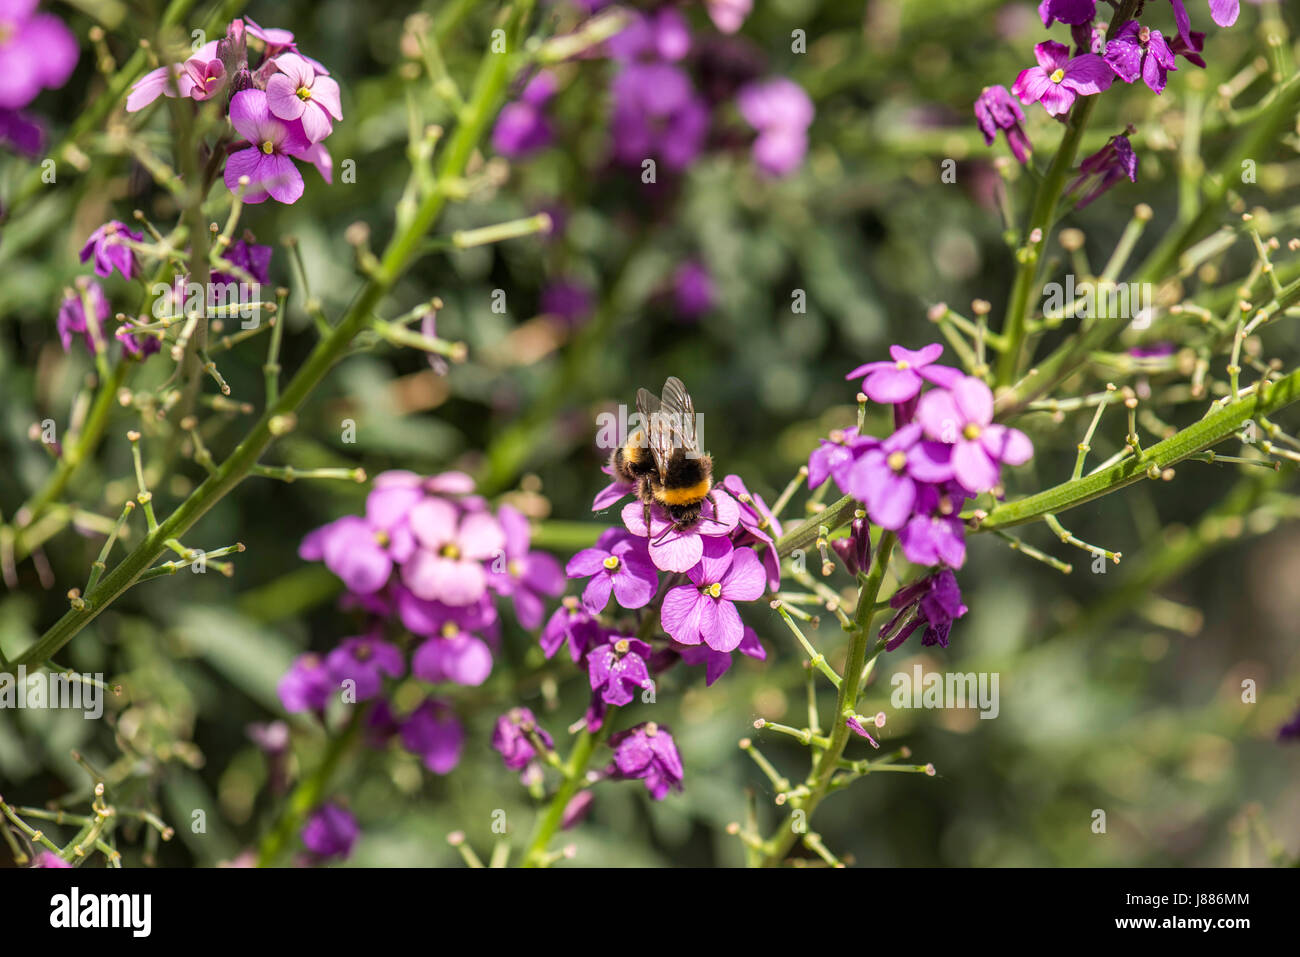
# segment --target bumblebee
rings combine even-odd
[[[616,476],[632,485],[644,507],[646,528],[650,529],[651,507],[657,504],[670,519],[672,529],[681,531],[692,528],[700,521],[703,501],[712,503],[712,459],[699,450],[693,401],[679,378],[671,377],[666,380],[660,398],[643,388],[638,390],[637,403],[640,425],[611,456],[611,466]]]

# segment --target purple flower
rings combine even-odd
[[[948,389],[933,390],[921,397],[917,412],[918,419],[928,437],[954,446],[951,461],[953,474],[965,489],[974,494],[990,490],[999,482],[999,464],[1020,465],[1033,456],[1033,449],[1029,439],[1020,430],[992,423],[993,397],[987,385],[973,377],[962,377]]]
[[[482,639],[461,630],[454,620],[449,619],[441,634],[430,637],[417,648],[412,657],[412,674],[419,679],[432,683],[448,681],[464,686],[479,686],[490,674],[493,662],[491,650]]]
[[[925,380],[946,388],[963,375],[959,370],[945,366],[933,365],[943,352],[943,345],[934,342],[914,352],[898,345],[889,346],[894,361],[879,361],[867,363],[854,369],[845,378],[850,380],[863,375],[862,390],[872,401],[884,404],[899,404],[908,402],[918,396]]]
[[[501,526],[489,513],[475,511],[461,512],[454,504],[439,498],[426,498],[412,509],[408,520],[421,547],[402,567],[402,581],[420,598],[442,601],[450,605],[466,605],[477,601],[486,591],[488,577],[481,561],[494,557],[503,550],[505,539]]]
[[[1126,135],[1118,134],[1110,139],[1102,149],[1083,160],[1080,165],[1079,175],[1067,188],[1067,193],[1071,194],[1086,186],[1075,207],[1081,208],[1089,204],[1126,176],[1136,183],[1139,159]]]
[[[42,89],[56,89],[65,83],[77,63],[79,52],[76,38],[63,22],[53,15],[36,12],[37,0],[0,0],[0,108],[17,110],[27,106]]]
[[[739,503],[739,526],[732,536],[732,543],[737,546],[751,545],[764,547],[761,555],[765,570],[769,589],[776,592],[780,585],[780,559],[776,552],[775,539],[783,533],[782,525],[771,513],[761,496],[750,493],[742,479],[737,475],[731,474],[726,476],[721,484]]]
[[[159,352],[161,348],[160,340],[147,332],[134,331],[129,325],[124,325],[117,328],[114,333],[115,338],[122,344],[125,353],[137,359],[142,359]]]
[[[1174,52],[1159,30],[1150,29],[1130,20],[1122,26],[1118,34],[1105,47],[1104,59],[1124,82],[1133,83],[1140,75],[1148,87],[1158,95],[1164,91],[1168,71],[1177,69]]]
[[[599,695],[605,704],[618,706],[633,701],[633,688],[647,688],[653,685],[647,665],[651,650],[649,644],[634,638],[612,636],[608,643],[592,648],[587,657],[589,679],[592,690]]]
[[[540,310],[542,314],[555,316],[571,326],[576,326],[588,318],[591,314],[593,306],[591,290],[585,285],[572,279],[560,279],[549,284],[542,290],[540,298]]]
[[[751,12],[753,7],[753,0],[706,0],[707,13],[717,29],[724,34],[732,34],[737,32]]]
[[[689,260],[680,264],[673,274],[673,294],[677,311],[683,318],[696,319],[713,309],[715,301],[714,285],[709,273],[702,263],[694,260]]]
[[[405,661],[401,652],[396,646],[374,637],[363,636],[348,638],[327,656],[325,662],[330,678],[334,684],[339,685],[346,680],[352,680],[355,684],[355,701],[365,701],[377,696],[382,692],[384,674],[394,678],[400,677],[405,671]]]
[[[490,745],[501,754],[505,765],[508,769],[523,771],[537,759],[538,754],[531,735],[535,735],[546,749],[553,748],[553,740],[548,732],[539,726],[533,713],[529,708],[516,707],[497,719]]]
[[[319,858],[348,857],[359,834],[359,830],[355,817],[347,810],[335,803],[331,802],[322,805],[312,812],[303,828],[301,835],[306,848]]]
[[[586,654],[588,648],[604,643],[604,633],[598,621],[584,608],[576,597],[570,596],[564,600],[548,621],[540,636],[539,640],[546,657],[550,658],[567,642],[572,660],[576,663]]]
[[[869,571],[871,560],[871,544],[869,524],[865,519],[854,519],[850,525],[850,535],[830,541],[831,547],[844,563],[850,575],[856,576]]]
[[[606,46],[612,57],[623,62],[657,60],[674,61],[681,60],[690,51],[691,37],[688,25],[680,12],[670,7],[664,7],[653,13],[635,13],[628,26],[622,31],[607,41]]]
[[[510,505],[502,505],[497,512],[497,519],[503,532],[505,541],[503,553],[495,556],[488,584],[499,594],[509,595],[512,599],[517,619],[524,628],[532,630],[540,626],[544,616],[544,597],[557,597],[564,592],[565,577],[557,560],[544,552],[530,551],[530,527],[527,517]]]
[[[1234,24],[1239,14],[1239,0],[1209,0],[1211,15],[1217,25],[1227,27]],[[1185,7],[1184,0],[1171,0],[1179,34],[1185,43],[1191,43],[1190,18]]]
[[[304,192],[303,178],[290,157],[300,157],[312,145],[305,135],[300,121],[286,122],[271,113],[267,93],[254,89],[245,89],[236,94],[230,104],[229,116],[233,127],[249,144],[247,148],[236,151],[228,157],[224,177],[227,186],[233,193],[240,190],[239,178],[247,176],[250,182],[243,194],[243,202],[253,204],[262,203],[269,197],[286,204],[293,204]]]
[[[557,85],[554,75],[548,72],[539,72],[524,87],[519,100],[506,104],[501,110],[492,134],[493,148],[508,158],[519,158],[546,148],[553,141],[553,131],[544,109],[556,93]]]
[[[1206,34],[1198,31],[1192,31],[1186,36],[1180,35],[1174,38],[1170,45],[1175,54],[1183,57],[1200,68],[1206,68],[1207,64],[1201,54],[1203,50]]]
[[[699,562],[704,550],[706,540],[721,536],[729,536],[740,522],[740,510],[735,500],[716,486],[711,493],[713,501],[705,500],[702,505],[700,522],[688,529],[678,529],[658,505],[651,507],[649,529],[645,523],[645,505],[639,501],[629,503],[622,509],[621,516],[625,526],[635,536],[649,538],[648,550],[651,559],[660,570],[672,572],[685,572]]]
[[[110,314],[108,301],[100,284],[85,277],[78,277],[76,283],[77,289],[69,293],[60,305],[56,325],[65,352],[70,350],[74,335],[79,334],[83,336],[89,351],[93,354],[97,351],[96,340],[103,341],[103,330]],[[93,320],[96,331],[92,333],[90,324]]]
[[[999,130],[1005,132],[1008,144],[1019,163],[1026,163],[1032,151],[1032,146],[1021,125],[1025,118],[1020,106],[1002,85],[996,85],[984,88],[974,107],[975,116],[987,145],[992,145]]]
[[[849,470],[865,450],[878,444],[879,440],[869,436],[859,436],[856,428],[832,431],[828,438],[819,440],[819,447],[810,454],[808,466],[809,470],[808,480],[810,489],[815,489],[825,482],[828,477],[833,477],[839,487],[845,488]]]
[[[162,95],[170,97],[189,97],[193,94],[197,78],[206,83],[210,71],[206,64],[218,62],[218,41],[214,40],[204,44],[196,51],[189,61],[159,67],[139,78],[131,87],[126,102],[127,113],[139,111]],[[210,92],[204,87],[199,98],[204,99]],[[195,63],[195,68],[191,71],[190,63]],[[199,64],[205,65],[201,70]]]
[[[194,57],[186,61],[183,68],[192,85],[188,95],[197,102],[209,99],[217,93],[226,85],[226,74],[224,64],[219,58],[207,59]]]
[[[670,790],[681,791],[684,772],[680,756],[670,732],[653,722],[647,722],[614,735],[610,740],[617,776],[624,779],[643,779],[654,800],[662,800]]]
[[[126,280],[134,278],[139,272],[134,252],[123,240],[124,238],[138,243],[144,241],[143,233],[130,230],[124,223],[114,220],[102,225],[91,234],[80,253],[80,261],[84,263],[93,256],[95,274],[101,277],[109,277],[116,268]]]
[[[277,693],[285,710],[292,713],[308,711],[320,712],[324,710],[329,698],[332,686],[324,663],[320,656],[309,652],[295,659],[289,671],[282,677],[277,686]]]
[[[732,662],[732,653],[717,651],[704,644],[696,645],[674,645],[672,649],[688,665],[704,664],[706,668],[706,687],[710,686],[728,670]],[[759,660],[766,660],[766,652],[753,628],[745,625],[742,640],[735,650],[744,655]]]
[[[1278,729],[1277,738],[1280,741],[1289,741],[1300,740],[1300,710],[1297,711],[1290,720],[1284,724]]]
[[[7,145],[20,154],[29,158],[34,158],[41,155],[46,140],[45,129],[38,120],[19,111],[0,107],[0,146]]]
[[[708,130],[709,112],[706,103],[695,93],[689,76],[674,64],[660,62],[646,63],[635,62],[626,65],[615,77],[612,84],[613,112],[611,125],[614,158],[624,164],[639,166],[648,158],[657,157],[668,169],[679,171],[687,167],[701,151]]]
[[[811,99],[799,85],[783,76],[747,84],[737,94],[737,106],[742,116],[759,134],[753,145],[753,158],[757,166],[768,175],[779,177],[792,173],[801,163],[807,150],[807,130],[813,119],[814,109]]]
[[[870,519],[880,527],[896,531],[903,527],[911,516],[921,483],[939,483],[953,478],[952,450],[942,442],[921,440],[923,426],[913,423],[901,428],[878,445],[866,451],[849,472],[847,485],[843,490],[865,504]]]
[[[952,482],[942,486],[926,485],[920,487],[912,516],[898,533],[899,541],[906,558],[915,564],[929,566],[943,563],[953,568],[960,568],[964,563],[966,552],[964,536],[965,527],[959,516],[961,504],[968,494],[958,483]]]
[[[571,578],[590,578],[583,592],[582,601],[587,610],[598,615],[607,605],[611,592],[621,608],[632,610],[646,606],[654,596],[658,586],[658,571],[649,556],[646,543],[617,528],[610,528],[602,534],[594,547],[582,550],[573,556],[565,567],[565,574]]]
[[[1034,46],[1038,66],[1021,71],[1011,90],[1025,104],[1040,102],[1049,114],[1055,116],[1064,114],[1069,110],[1077,96],[1096,94],[1108,89],[1114,78],[1114,73],[1101,56],[1089,52],[1070,59],[1068,46],[1054,41],[1047,41]]]
[[[704,546],[701,560],[686,573],[691,583],[671,589],[664,598],[661,624],[674,641],[684,645],[706,644],[715,651],[730,652],[737,648],[744,636],[744,627],[734,603],[738,601],[753,601],[761,597],[766,587],[766,578],[762,565],[751,548],[734,548],[724,539],[711,539]]]
[[[303,131],[309,143],[318,143],[332,132],[331,116],[334,120],[342,120],[340,89],[338,83],[329,76],[318,75],[304,58],[294,53],[284,53],[275,58],[274,63],[278,72],[269,77],[266,84],[267,105],[274,116],[286,121],[301,120]]]
[[[599,512],[613,505],[634,491],[633,486],[615,475],[610,465],[602,465],[602,471],[611,478],[610,484],[597,493],[592,504],[592,512]]]
[[[585,789],[578,792],[567,804],[562,815],[561,830],[568,830],[580,823],[586,816],[594,799],[594,793],[589,789]]]
[[[1071,25],[1086,24],[1093,20],[1096,14],[1096,0],[1041,0],[1038,10],[1045,26],[1049,26],[1054,20]]]
[[[448,706],[433,699],[427,699],[401,724],[400,733],[403,744],[408,751],[421,757],[426,767],[437,774],[447,774],[458,764],[465,736],[464,728]]]
[[[328,569],[342,580],[351,592],[366,596],[377,591],[387,583],[395,561],[390,551],[393,544],[383,531],[360,516],[345,516],[309,533],[300,544],[299,555],[304,561],[323,561]],[[410,543],[409,533],[405,540]]]
[[[845,720],[846,724],[852,731],[868,741],[874,748],[879,748],[879,745],[874,738],[867,730],[858,716],[854,715],[849,715]],[[883,726],[884,712],[879,712],[876,717],[875,722],[876,727]]]
[[[918,627],[925,626],[922,642],[923,646],[938,645],[947,648],[952,622],[966,613],[968,609],[962,602],[959,586],[952,571],[944,569],[898,591],[890,600],[890,606],[898,611],[879,633],[882,639],[892,634],[887,641],[886,651],[896,650]]]
[[[36,857],[32,867],[36,868],[59,869],[72,868],[71,864],[52,852],[43,849]]]
[[[260,285],[269,285],[269,268],[273,250],[271,246],[256,244],[249,233],[249,239],[235,240],[221,257],[243,275],[216,270],[211,272],[211,282],[217,283],[246,282],[251,276],[251,281]]]

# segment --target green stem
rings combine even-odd
[[[869,647],[875,645],[877,654],[882,646],[871,638],[871,624],[879,591],[896,541],[895,533],[886,531],[880,540],[870,572],[862,580],[846,664],[837,698],[833,724],[828,745],[821,755],[807,783],[811,793],[801,800],[790,817],[786,819],[778,833],[767,841],[769,850],[763,862],[766,867],[779,866],[803,832],[796,830],[794,813],[801,814],[805,827],[828,790],[833,775],[847,745],[851,732],[844,718],[845,712],[855,707],[860,690]]]
[[[616,709],[611,707],[607,712],[599,732],[583,731],[575,743],[567,765],[564,779],[551,800],[544,814],[539,818],[521,863],[521,867],[534,868],[542,865],[550,842],[561,825],[565,809],[581,787],[589,762],[596,749],[608,735],[612,725],[612,719]]]

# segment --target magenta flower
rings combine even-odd
[[[114,336],[123,347],[124,353],[138,359],[143,359],[160,351],[161,347],[160,340],[146,332],[135,331],[128,325],[122,325],[115,330]]]
[[[392,544],[383,531],[360,516],[344,516],[309,533],[299,546],[299,557],[306,561],[322,561],[330,571],[341,579],[350,591],[358,595],[366,595],[376,592],[386,584],[392,571],[394,562],[390,549]]]
[[[681,791],[684,769],[673,738],[667,730],[653,722],[647,722],[610,737],[610,745],[614,752],[614,761],[618,778],[643,780],[655,800],[661,800],[672,790]]]
[[[716,651],[705,644],[696,645],[673,645],[672,650],[688,665],[705,664],[706,687],[710,686],[728,670],[732,662],[732,653]],[[753,628],[745,625],[742,640],[735,650],[745,656],[759,660],[766,660],[766,652]]]
[[[318,858],[348,858],[360,832],[355,817],[347,810],[335,803],[331,802],[322,805],[312,812],[303,828],[301,836],[307,849]]]
[[[1014,156],[1022,164],[1026,163],[1032,152],[1032,146],[1021,125],[1025,118],[1020,106],[1002,85],[997,85],[984,88],[974,107],[977,122],[987,145],[993,145],[999,130],[1004,132]]]
[[[553,132],[546,111],[547,105],[556,93],[557,83],[552,73],[543,71],[531,78],[522,91],[519,99],[505,105],[500,112],[492,134],[493,147],[499,153],[513,159],[523,157],[546,148],[553,141]]]
[[[220,63],[218,56],[218,41],[214,40],[202,45],[187,62],[159,67],[139,78],[131,87],[126,102],[127,113],[139,111],[162,95],[170,97],[190,97],[194,92],[196,79],[201,79],[206,86],[199,99],[207,97],[206,82],[211,70],[205,64]],[[190,70],[190,64],[195,64],[194,70]]]
[[[963,377],[946,390],[933,390],[921,397],[916,416],[928,438],[954,445],[951,462],[954,477],[971,493],[976,494],[989,490],[999,483],[999,464],[1021,465],[1034,455],[1031,441],[1020,430],[992,423],[993,397],[987,385],[973,377]]]
[[[753,160],[761,171],[771,176],[780,177],[792,172],[801,164],[808,147],[807,132],[814,115],[813,103],[802,87],[787,78],[777,77],[751,83],[741,88],[737,96],[737,106],[742,116],[759,134],[753,145]]]
[[[859,436],[856,427],[833,431],[828,438],[819,440],[819,447],[810,454],[808,481],[810,489],[815,489],[825,482],[827,478],[833,477],[841,489],[846,487],[850,470],[859,457],[868,449],[879,445],[879,440],[870,436]]]
[[[635,638],[612,636],[608,643],[592,648],[587,656],[590,686],[605,704],[619,706],[633,701],[633,688],[647,688],[653,685],[647,665],[651,650],[649,645]]]
[[[751,12],[753,7],[753,0],[706,0],[707,12],[715,27],[724,34],[733,34],[737,32]]]
[[[1150,29],[1130,20],[1122,26],[1118,34],[1106,46],[1104,58],[1116,74],[1127,83],[1133,83],[1140,75],[1148,87],[1158,95],[1164,91],[1168,71],[1177,69],[1174,52],[1159,30]]]
[[[64,84],[75,67],[79,56],[77,39],[65,24],[54,15],[36,12],[37,0],[0,0],[0,109],[20,109],[26,106],[44,89],[56,89]]]
[[[867,740],[873,748],[879,748],[879,745],[874,738],[856,715],[851,715],[845,718],[846,724],[854,733]],[[874,724],[878,728],[884,725],[884,712],[879,712],[876,717]]]
[[[605,609],[612,591],[619,606],[630,611],[648,605],[658,588],[658,571],[648,555],[646,543],[618,528],[611,528],[602,533],[595,546],[578,552],[566,563],[565,574],[571,578],[589,578],[582,597],[583,604],[590,613],[598,614]]]
[[[364,701],[378,696],[383,688],[383,674],[396,678],[405,672],[405,662],[401,651],[394,645],[374,637],[363,636],[346,639],[326,657],[325,663],[330,679],[337,686],[347,679],[355,682],[355,701]]]
[[[1222,27],[1232,26],[1238,18],[1240,6],[1239,0],[1209,0],[1211,15],[1216,24]],[[1191,43],[1190,17],[1185,8],[1184,0],[1171,0],[1179,35],[1185,43]]]
[[[130,230],[123,222],[112,220],[98,227],[90,236],[80,252],[80,261],[84,263],[94,256],[94,273],[101,277],[109,277],[116,268],[126,280],[134,278],[139,272],[134,252],[123,240],[124,238],[136,242],[143,242],[143,233]]]
[[[685,319],[694,320],[709,312],[714,306],[716,299],[713,281],[708,271],[702,263],[694,260],[688,260],[679,265],[673,274],[673,297],[678,314]]]
[[[688,24],[680,12],[670,7],[663,7],[652,13],[635,12],[626,28],[605,43],[612,58],[625,62],[662,60],[667,61],[679,61],[689,53],[691,45],[691,36]]]
[[[418,597],[454,605],[467,605],[476,601],[486,592],[487,574],[482,562],[500,554],[506,541],[499,522],[486,512],[468,511],[463,514],[450,502],[436,498],[426,498],[411,510],[409,520],[420,546],[402,569],[402,580]]]
[[[582,282],[567,278],[561,278],[550,283],[541,290],[539,305],[539,313],[557,318],[570,326],[577,326],[589,318],[593,310],[593,296],[590,288]]]
[[[628,63],[615,77],[612,84],[613,111],[610,125],[615,159],[624,164],[638,166],[647,158],[656,157],[670,170],[684,170],[702,150],[709,126],[709,109],[697,94],[687,73],[674,64],[664,62]]]
[[[894,360],[870,362],[856,368],[844,377],[850,380],[863,375],[862,390],[872,401],[884,404],[898,404],[905,403],[917,397],[925,381],[946,388],[963,375],[960,371],[950,367],[932,364],[942,355],[943,347],[940,343],[933,343],[913,352],[898,345],[891,345],[889,351]]]
[[[776,552],[775,541],[783,532],[781,524],[771,513],[761,496],[749,492],[744,482],[737,474],[727,475],[721,484],[739,503],[739,525],[732,537],[733,546],[766,546],[761,553],[769,590],[776,591],[780,585],[780,559]]]
[[[953,482],[940,486],[926,485],[919,488],[912,515],[897,535],[906,559],[914,564],[930,566],[942,563],[954,568],[960,568],[964,563],[966,552],[964,535],[965,527],[959,516],[961,506],[968,494],[958,483]]]
[[[1049,26],[1054,20],[1071,25],[1085,24],[1092,21],[1096,14],[1096,0],[1042,0],[1038,9],[1044,25]]]
[[[877,446],[866,451],[849,472],[847,485],[843,490],[865,504],[870,519],[882,528],[897,530],[903,527],[911,516],[921,483],[945,482],[953,477],[952,449],[942,442],[922,440],[922,425],[912,423],[901,428]]]
[[[557,559],[543,552],[529,550],[531,533],[528,519],[519,511],[508,505],[502,505],[496,513],[504,538],[504,553],[495,556],[488,584],[498,593],[511,596],[517,619],[524,628],[532,630],[540,626],[544,616],[544,598],[555,598],[564,592],[565,578]]]
[[[539,641],[547,659],[551,658],[563,645],[568,644],[571,658],[576,664],[590,648],[604,643],[604,631],[597,620],[583,607],[577,598],[572,596],[565,599],[548,621],[540,636]]]
[[[1011,91],[1025,104],[1040,102],[1049,114],[1055,116],[1062,115],[1069,110],[1077,96],[1096,94],[1108,89],[1116,75],[1100,56],[1088,52],[1070,59],[1068,46],[1054,41],[1037,44],[1034,51],[1039,64],[1020,73]]]
[[[1110,139],[1104,147],[1081,162],[1078,176],[1067,188],[1067,195],[1082,190],[1082,194],[1076,204],[1077,208],[1085,207],[1125,177],[1136,183],[1139,159],[1126,135],[1118,134]]]
[[[490,649],[482,639],[461,630],[452,619],[444,625],[443,633],[429,638],[418,647],[412,657],[412,675],[431,684],[447,681],[469,687],[481,685],[491,673],[493,661]]]
[[[610,484],[597,493],[593,501],[591,511],[599,512],[615,504],[628,495],[633,493],[634,489],[631,484],[623,481],[614,474],[610,466],[607,464],[602,467],[602,471],[611,479]]]
[[[538,754],[531,735],[535,735],[546,749],[553,748],[553,738],[538,724],[532,710],[522,707],[516,707],[497,718],[490,745],[501,754],[506,767],[511,770],[524,771],[535,764]]]
[[[292,713],[308,711],[323,712],[330,696],[332,686],[324,661],[315,653],[307,653],[295,659],[289,671],[282,677],[277,685],[277,693],[285,710]]]
[[[251,282],[261,285],[269,285],[269,268],[273,250],[271,246],[258,244],[251,241],[251,233],[248,239],[235,240],[222,255],[223,259],[239,272],[231,273],[213,269],[210,280],[214,283]]]
[[[481,635],[493,641],[499,637],[499,618],[496,607],[488,593],[484,593],[478,601],[463,606],[450,606],[441,602],[421,599],[400,584],[394,584],[390,590],[394,599],[395,609],[403,625],[415,634],[427,637],[444,636],[461,632]]]
[[[278,71],[269,77],[266,84],[266,96],[269,109],[274,116],[285,121],[300,120],[308,142],[313,144],[322,140],[332,132],[331,116],[334,120],[343,120],[339,84],[329,76],[319,75],[304,58],[294,53],[283,53],[273,60]]]
[[[404,748],[421,758],[428,769],[437,774],[447,774],[458,764],[465,737],[464,728],[448,706],[433,699],[427,699],[401,724],[400,733]]]
[[[650,528],[646,528],[644,504],[639,501],[629,503],[623,508],[621,516],[625,526],[633,535],[649,539],[649,556],[660,570],[672,572],[685,572],[697,564],[703,554],[705,540],[730,535],[740,521],[740,510],[735,500],[722,489],[715,487],[712,492],[713,502],[705,501],[702,506],[700,521],[690,529],[676,529],[670,519],[657,504],[651,508]]]
[[[661,624],[674,641],[684,645],[706,644],[715,651],[730,652],[737,648],[744,636],[744,627],[734,603],[738,601],[754,601],[761,597],[766,587],[766,578],[762,565],[751,548],[734,548],[724,539],[711,539],[705,546],[700,561],[686,573],[691,583],[671,589],[664,598]]]
[[[959,586],[952,571],[944,569],[898,591],[890,600],[890,605],[897,613],[880,631],[880,638],[887,638],[886,651],[896,650],[917,628],[924,627],[922,646],[939,645],[946,648],[953,621],[966,613],[968,609],[962,602]]]
[[[225,64],[218,58],[205,59],[197,56],[186,61],[183,68],[190,82],[189,96],[196,101],[202,101],[210,98],[223,89],[226,81]]]
[[[242,194],[244,202],[254,204],[263,202],[269,197],[286,204],[294,204],[304,191],[303,178],[290,157],[300,156],[311,145],[304,133],[300,122],[287,123],[274,115],[270,110],[267,93],[254,89],[245,89],[236,94],[230,104],[229,119],[235,129],[249,143],[248,148],[239,150],[228,157],[224,176],[227,187],[234,193],[240,190],[240,177],[248,176],[249,184]]]
[[[84,337],[88,351],[93,355],[97,351],[96,340],[103,341],[103,330],[110,314],[109,303],[100,284],[85,277],[78,277],[75,290],[69,293],[61,303],[56,322],[56,327],[65,352],[70,350],[74,335],[79,334]],[[91,331],[91,323],[95,324],[95,332]]]
[[[1204,32],[1192,31],[1186,36],[1180,35],[1175,37],[1170,44],[1172,50],[1176,56],[1181,56],[1202,69],[1206,68],[1207,64],[1201,54],[1203,50],[1206,37]]]
[[[871,544],[869,523],[864,519],[854,519],[850,524],[850,535],[833,540],[830,545],[844,564],[847,571],[853,576],[869,571],[871,562]]]
[[[8,146],[21,155],[30,158],[35,158],[41,155],[46,141],[45,129],[39,120],[19,111],[0,107],[0,146]]]
[[[32,867],[37,868],[59,869],[72,868],[71,864],[52,852],[47,850],[43,850],[36,857]]]

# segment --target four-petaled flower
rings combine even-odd
[[[652,686],[647,664],[651,650],[649,645],[635,638],[611,636],[609,643],[591,649],[587,657],[590,686],[605,704],[619,706],[633,701],[633,688],[648,688]]]
[[[917,410],[917,417],[927,436],[938,441],[954,445],[951,461],[953,476],[970,492],[976,494],[988,491],[999,483],[999,464],[1020,465],[1032,457],[1033,449],[1029,439],[1019,430],[992,422],[993,396],[988,386],[976,377],[962,377],[948,389],[930,391],[922,397]]]
[[[611,528],[602,534],[594,547],[579,551],[566,565],[565,571],[569,578],[590,577],[582,596],[583,605],[594,615],[603,611],[612,592],[619,606],[629,610],[641,608],[648,604],[655,594],[658,584],[657,569],[649,557],[646,544],[619,528]]]
[[[1055,41],[1048,41],[1035,46],[1035,55],[1039,65],[1021,71],[1011,90],[1026,104],[1040,102],[1050,115],[1057,116],[1068,112],[1077,96],[1097,94],[1109,88],[1115,75],[1102,57],[1088,52],[1071,58],[1067,46]]]
[[[236,93],[230,104],[230,120],[234,128],[248,142],[248,147],[232,153],[227,159],[224,179],[227,186],[233,193],[241,189],[240,178],[247,177],[249,181],[243,192],[243,202],[253,204],[264,202],[268,197],[287,204],[295,203],[304,191],[303,179],[291,157],[301,158],[312,145],[305,135],[300,121],[285,122],[271,112],[267,94],[261,90],[247,89]]]
[[[134,251],[126,241],[143,242],[143,233],[130,230],[123,222],[112,220],[98,227],[87,240],[80,253],[80,261],[84,263],[93,257],[95,274],[101,277],[109,277],[115,269],[126,279],[134,278],[139,272]]]
[[[1116,74],[1127,83],[1133,83],[1140,75],[1148,87],[1159,96],[1166,86],[1167,71],[1177,70],[1174,51],[1159,30],[1140,25],[1135,21],[1129,21],[1123,25],[1117,35],[1109,41],[1105,49],[1104,58]]]
[[[685,645],[705,644],[716,651],[729,653],[738,647],[744,636],[744,627],[734,602],[758,600],[766,588],[766,576],[761,563],[751,547],[733,548],[726,539],[710,539],[704,546],[701,560],[686,573],[691,583],[671,589],[664,598],[662,609],[663,628],[675,642]]]
[[[268,78],[266,85],[266,95],[270,112],[280,119],[288,121],[300,120],[303,131],[309,143],[316,144],[332,132],[331,116],[334,120],[342,120],[339,83],[327,75],[319,75],[308,61],[296,53],[284,53],[275,58],[274,62],[278,72]]]

